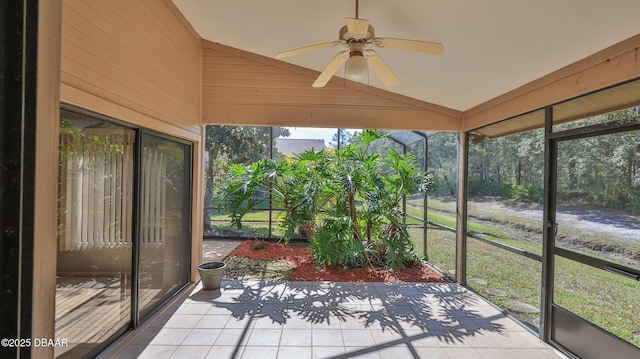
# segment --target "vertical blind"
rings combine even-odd
[[[60,250],[74,250],[93,247],[113,247],[129,245],[132,237],[132,187],[133,157],[135,133],[111,129],[85,129],[80,132],[62,133],[61,138],[60,171],[60,202],[59,210]]]

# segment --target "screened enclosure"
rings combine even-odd
[[[355,143],[356,138],[363,129],[345,129],[237,126],[207,126],[208,150],[205,167],[207,175],[206,180],[204,219],[204,235],[206,239],[227,238],[261,238],[280,239],[283,235],[280,225],[283,214],[282,204],[278,199],[261,196],[254,199],[260,203],[244,216],[242,228],[231,226],[229,213],[224,210],[220,190],[232,164],[248,165],[260,159],[270,158],[277,161],[287,158],[294,158],[308,150],[332,152]],[[457,134],[449,133],[437,134],[426,131],[409,131],[379,130],[383,137],[372,142],[367,151],[377,154],[382,158],[386,158],[392,150],[400,154],[409,154],[421,171],[427,170],[434,175],[433,191],[427,196],[418,192],[407,196],[399,203],[413,243],[418,253],[426,254],[430,236],[434,242],[442,241],[455,245],[455,189],[457,185]],[[455,256],[455,248],[451,246],[434,257],[434,263],[442,262],[443,268],[455,268],[450,263]],[[438,154],[438,161],[429,162],[430,153]],[[438,205],[429,209],[428,205],[430,198]],[[450,275],[454,276],[454,270],[449,270]],[[297,239],[308,240],[301,235]]]
[[[517,116],[464,134],[441,132],[380,130],[384,137],[372,142],[369,149],[383,157],[393,152],[411,155],[420,168],[433,176],[431,189],[427,195],[420,193],[406,195],[398,205],[402,211],[414,248],[451,279],[457,280],[500,307],[546,341],[584,357],[614,352],[624,356],[637,354],[640,341],[640,330],[636,299],[640,294],[639,240],[640,236],[640,156],[639,118],[640,88],[637,81],[623,85]],[[220,205],[220,195],[215,188],[223,182],[231,163],[249,164],[255,158],[283,159],[295,157],[308,150],[331,152],[353,143],[360,129],[303,129],[288,127],[247,127],[207,126],[210,138],[220,138],[221,134],[233,133],[231,145],[209,158],[208,165],[207,190],[211,195],[205,202],[205,232],[207,238],[281,238],[282,204],[268,197],[256,198],[262,204],[249,214],[247,224],[240,229],[230,227],[229,218]],[[598,343],[604,342],[610,346],[605,350]]]
[[[640,342],[640,320],[636,304],[640,289],[639,252],[640,224],[639,196],[640,154],[639,86],[635,81],[515,117],[468,133],[467,176],[465,278],[467,285],[508,312],[547,341],[579,357],[637,357]]]

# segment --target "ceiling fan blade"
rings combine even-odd
[[[365,38],[367,34],[369,26],[369,20],[363,19],[345,18],[347,29],[348,32],[354,36],[352,37],[361,38]]]
[[[331,78],[335,73],[349,57],[349,51],[344,51],[337,54],[326,67],[320,75],[312,85],[312,87],[324,87]]]
[[[365,57],[370,67],[373,71],[384,84],[384,85],[389,87],[393,86],[399,82],[398,78],[392,70],[380,56],[373,50],[366,50],[365,53]]]
[[[308,52],[336,46],[342,43],[339,41],[332,41],[334,42],[329,42],[312,45],[283,52],[276,54],[275,59],[279,59]]]
[[[420,41],[414,40],[400,39],[390,38],[373,38],[373,44],[378,47],[390,48],[413,51],[426,53],[429,54],[441,55],[444,51],[444,45],[440,43]]]

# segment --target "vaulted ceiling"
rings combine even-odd
[[[612,0],[608,1],[562,0],[515,1],[503,0],[359,0],[359,17],[371,20],[377,36],[443,42],[446,51],[440,56],[382,48],[377,50],[399,77],[400,83],[392,87],[385,87],[372,73],[369,77],[368,85],[409,97],[460,111],[465,111],[619,42],[640,33],[640,0]],[[266,0],[172,0],[203,39],[271,58],[280,52],[313,44],[337,40],[339,30],[344,24],[344,17],[355,17],[355,1],[351,0]],[[340,48],[329,48],[287,58],[283,61],[321,72]],[[344,76],[344,70],[338,70],[335,76]]]

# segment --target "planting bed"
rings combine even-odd
[[[228,269],[227,279],[259,279],[305,281],[367,282],[442,282],[447,281],[442,275],[429,266],[405,268],[395,272],[391,270],[376,268],[360,268],[351,270],[338,268],[331,266],[316,266],[308,246],[296,244],[285,245],[280,243],[265,242],[266,246],[260,249],[256,249],[256,242],[247,239],[231,253],[227,259]]]

